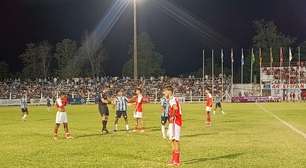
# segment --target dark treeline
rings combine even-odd
[[[17,77],[29,79],[55,77],[63,78],[82,77],[86,77],[107,76],[104,71],[104,67],[106,62],[109,57],[103,42],[96,39],[94,34],[85,33],[83,40],[79,42],[69,39],[65,39],[55,44],[51,44],[47,41],[43,41],[36,43],[30,43],[25,45],[25,49],[19,57],[23,64],[23,68],[22,72],[11,74],[9,70],[9,65],[5,62],[0,62],[0,78],[4,78]],[[279,31],[276,25],[271,21],[258,20],[260,21],[254,21],[254,26],[255,34],[252,40],[253,45],[248,48],[250,49],[245,49],[244,60],[244,74],[247,83],[250,74],[251,54],[251,48],[254,48],[254,53],[256,57],[253,67],[254,78],[259,77],[259,65],[258,48],[262,48],[263,63],[270,63],[270,47],[272,51],[274,63],[275,67],[280,58],[280,47],[284,47],[284,62],[288,61],[288,48],[293,47],[293,61],[297,61],[297,46],[301,46],[301,59],[306,61],[306,41],[298,45],[296,37],[291,37]],[[152,76],[156,76],[166,74],[163,67],[163,55],[157,52],[154,44],[148,33],[140,33],[138,37],[138,67],[139,75],[147,77]],[[131,41],[130,48],[128,54],[130,59],[122,66],[122,76],[131,76],[133,68],[133,41]],[[214,65],[215,67],[215,74],[221,73],[221,49],[215,49]],[[241,53],[239,49],[235,49],[235,73],[240,72],[240,66],[236,63],[241,61],[240,58]],[[211,74],[211,56],[207,52],[205,70],[206,74]],[[225,74],[231,74],[230,63],[225,62],[224,69]],[[197,77],[202,77],[202,68],[197,68],[193,74]],[[225,60],[230,61],[230,55],[228,50],[224,48],[225,54]],[[238,79],[241,76],[236,75]]]

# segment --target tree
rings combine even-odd
[[[3,79],[9,77],[9,66],[6,62],[2,61],[0,63],[0,79]]]
[[[103,64],[105,60],[107,57],[107,53],[104,47],[103,46],[102,42],[97,39],[95,34],[92,34],[90,37],[87,32],[86,34],[85,32],[85,38],[80,49],[80,54],[85,57],[86,57],[89,62],[90,67],[92,76],[94,77],[102,75],[104,73],[103,68]]]
[[[50,63],[52,58],[51,51],[51,45],[46,41],[44,41],[36,45],[34,43],[30,43],[26,45],[26,49],[25,50],[20,56],[21,59],[24,65],[23,74],[24,77],[29,78],[46,78],[49,74]]]
[[[306,41],[305,41],[300,44],[301,50],[301,59],[302,61],[306,61]]]
[[[164,70],[162,69],[163,57],[161,54],[155,51],[155,47],[148,33],[141,33],[138,37],[138,44],[137,42],[138,48],[138,70],[139,74],[137,75],[149,77],[150,76],[158,76],[164,73]],[[132,41],[129,52],[130,58],[124,65],[122,70],[122,74],[125,76],[132,76],[133,74],[133,41]]]
[[[30,44],[26,44],[26,48],[24,52],[19,56],[22,61],[24,65],[23,72],[22,72],[24,77],[29,78],[33,78],[37,77],[37,76],[39,72],[37,68],[38,66],[38,62],[36,56],[36,47],[34,43],[28,43]]]
[[[74,41],[69,39],[65,39],[60,42],[56,44],[55,54],[54,54],[55,56],[57,68],[56,73],[59,77],[63,78],[72,77],[67,75],[73,75],[74,73],[74,68],[72,68],[72,59],[76,56],[77,48],[77,43]]]
[[[272,48],[273,58],[274,65],[278,65],[280,52],[280,47],[283,47],[285,50],[284,49],[285,55],[288,50],[288,46],[289,47],[295,44],[296,38],[291,37],[280,32],[275,24],[271,21],[260,20],[258,21],[254,21],[255,31],[256,34],[253,38],[253,46],[255,51],[256,59],[257,60],[259,60],[258,54],[259,56],[258,48],[261,48],[262,50],[263,61],[263,65],[270,65],[270,56],[269,48]],[[259,61],[256,61],[254,65],[254,75],[258,77],[259,77]],[[284,60],[288,62],[288,58],[285,57]]]
[[[292,37],[285,35],[279,31],[276,25],[271,21],[267,22],[264,20],[260,20],[258,21],[254,21],[254,25],[256,30],[256,34],[253,38],[253,47],[256,48],[262,48],[263,54],[263,62],[270,62],[269,52],[269,48],[273,48],[273,54],[274,60],[279,60],[279,49],[280,47],[287,48],[291,46],[295,43],[296,39]]]
[[[49,74],[50,63],[52,58],[51,51],[51,46],[47,41],[43,41],[42,44],[41,42],[37,48],[37,56],[40,62],[39,62],[41,66],[40,65],[42,72],[42,77],[47,78]]]

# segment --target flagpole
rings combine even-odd
[[[291,57],[292,52],[290,46],[289,49],[289,87],[288,87],[290,91],[291,85],[291,63],[292,55]]]
[[[280,87],[278,88],[280,88],[282,92],[281,92],[283,95],[283,89],[284,91],[283,87],[282,78],[282,73],[283,67],[282,69],[283,59],[283,49],[284,48],[280,47],[280,69],[279,67],[280,75],[279,73],[280,77],[279,78],[280,82],[279,80]]]
[[[273,63],[273,50],[271,46],[269,50],[270,52],[270,67],[271,73],[274,79]],[[271,95],[273,92],[273,87],[271,87]],[[270,83],[273,84],[273,81]]]
[[[261,69],[262,65],[262,52],[261,48],[259,48],[259,52],[260,62],[260,96],[262,96],[262,78],[261,77],[262,73]]]
[[[241,59],[241,84],[243,84],[243,78],[244,64],[244,56],[243,47],[241,50],[242,54]]]
[[[203,87],[202,85],[203,93],[202,91],[203,95],[203,101],[205,98],[205,49],[203,49],[202,54],[203,59],[202,62],[203,60],[202,65],[202,79]]]
[[[271,46],[270,51],[270,68],[272,72],[272,75],[274,75],[273,68],[273,49]]]
[[[298,55],[299,59],[298,57],[299,61],[299,66],[298,70],[299,74],[298,72],[299,76],[298,80],[299,82],[299,86],[300,88],[301,80],[301,68],[300,70],[301,64],[301,58],[300,47],[298,47]]]
[[[205,74],[205,49],[203,49],[202,54],[202,59],[203,57],[202,62],[203,60],[202,65],[202,75],[203,89],[204,89]]]
[[[251,59],[251,67],[250,80],[251,85],[253,82],[253,63],[254,51],[252,47],[251,52],[251,56],[252,54]]]
[[[214,49],[212,49],[212,93],[211,91],[213,97],[214,93]]]
[[[222,76],[221,81],[222,79],[221,84],[222,82],[222,87],[221,100],[223,100],[224,88],[224,52],[222,48],[221,53],[221,65],[222,63],[221,68],[221,72]]]
[[[233,65],[234,61],[233,48],[231,50],[231,99],[233,96],[233,87],[234,83],[233,78],[234,80],[233,76],[234,72],[233,74],[234,69]]]

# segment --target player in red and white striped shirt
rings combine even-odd
[[[172,149],[172,157],[169,163],[169,165],[178,166],[181,164],[180,157],[180,138],[182,123],[182,112],[180,104],[178,100],[173,94],[173,87],[169,86],[168,85],[165,89],[165,93],[167,98],[169,101],[169,106],[170,104],[169,111],[169,121],[168,132],[169,140],[171,141]]]
[[[135,100],[136,98],[135,102],[136,108],[135,107],[134,117],[136,121],[136,125],[134,130],[132,131],[134,132],[138,131],[140,132],[144,132],[143,123],[143,103],[144,101],[141,88],[136,88],[135,91],[136,95]]]
[[[207,126],[211,126],[212,122],[211,119],[211,115],[213,103],[213,98],[210,92],[208,91],[210,90],[205,90],[205,95],[206,107],[205,112],[206,110],[206,124]]]

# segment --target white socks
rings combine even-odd
[[[24,114],[22,118],[22,120],[26,120],[27,116],[27,114]]]
[[[129,130],[129,126],[127,124],[126,126],[126,130],[128,131]]]
[[[161,125],[161,130],[163,138],[166,139],[166,130],[164,125]]]

